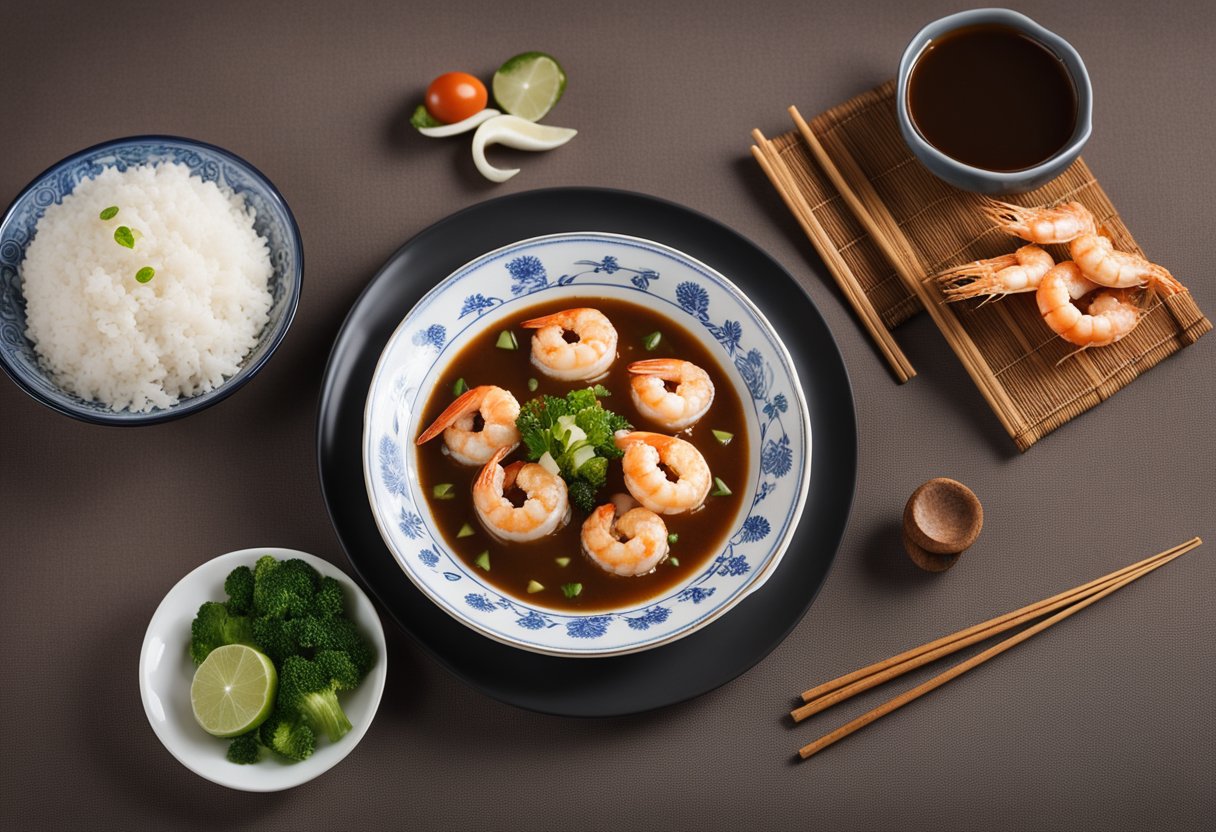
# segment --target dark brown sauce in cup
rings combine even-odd
[[[1014,27],[998,24],[982,24],[960,28],[932,41],[919,56],[908,78],[907,105],[914,126],[931,145],[959,162],[985,170],[1009,172],[1035,167],[1051,158],[1068,144],[1077,126],[1078,100],[1075,85],[1063,62],[1043,44]]]
[[[664,560],[650,574],[626,578],[605,572],[581,551],[580,531],[587,514],[574,507],[570,523],[552,535],[534,542],[508,543],[494,539],[481,525],[472,507],[471,488],[480,467],[460,465],[443,452],[442,437],[416,448],[420,483],[448,550],[464,562],[469,571],[504,594],[534,605],[559,610],[590,612],[639,604],[660,595],[703,571],[708,561],[720,553],[740,517],[749,468],[749,449],[743,402],[718,360],[687,329],[651,308],[625,301],[601,298],[568,298],[524,308],[476,338],[460,351],[439,376],[419,422],[426,427],[451,403],[454,384],[463,377],[469,387],[490,383],[510,390],[522,404],[541,394],[563,397],[568,391],[588,386],[588,382],[561,382],[544,376],[530,362],[531,333],[519,327],[519,322],[573,307],[592,306],[606,314],[618,332],[618,357],[601,383],[612,392],[601,404],[628,419],[636,429],[676,435],[693,443],[706,459],[713,476],[720,477],[733,492],[726,497],[709,495],[699,511],[663,517],[669,532],[679,536],[669,549],[679,566]],[[710,410],[693,426],[676,434],[650,422],[638,412],[630,396],[628,365],[636,360],[669,357],[691,361],[709,372],[716,391]],[[612,461],[605,486],[596,495],[601,505],[614,493],[626,491],[619,461]],[[519,343],[516,351],[495,348],[501,330],[512,329]],[[434,485],[451,482],[453,498],[440,500],[431,496]],[[643,347],[647,334],[660,331],[662,337],[653,352]],[[561,587],[580,582],[583,590],[574,598],[566,598]],[[715,429],[734,434],[728,445],[721,444],[710,432]],[[477,558],[488,551],[490,571],[478,567]],[[545,587],[532,595],[526,591],[531,580]],[[475,531],[471,536],[457,537],[464,523]],[[522,445],[507,461],[524,458]],[[534,393],[527,388],[530,377],[539,381]],[[558,558],[569,558],[567,566],[558,565]]]

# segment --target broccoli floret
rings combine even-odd
[[[587,512],[593,511],[596,506],[596,488],[586,481],[579,479],[569,484],[568,495],[570,503],[580,510]]]
[[[249,618],[231,613],[225,604],[216,602],[205,602],[200,607],[197,615],[191,625],[190,655],[195,664],[201,664],[210,652],[220,646],[237,643],[253,644],[252,626]]]
[[[314,616],[284,621],[283,632],[297,646],[294,652],[298,654],[306,650],[343,652],[354,666],[361,680],[375,663],[375,654],[354,623],[348,619],[339,617],[318,617]]]
[[[270,658],[277,668],[288,656],[300,654],[301,649],[293,634],[289,630],[289,623],[286,619],[261,617],[252,619],[251,629],[253,644]]]
[[[312,614],[318,616],[340,616],[344,614],[344,597],[340,583],[332,577],[326,576],[321,578],[319,585],[314,597]]]
[[[317,653],[312,661],[299,656],[288,657],[280,671],[279,709],[286,714],[299,714],[315,733],[323,733],[332,741],[336,741],[350,731],[352,726],[338,701],[337,691],[351,689],[358,685],[360,678],[359,672],[348,656],[341,651],[325,650]]]
[[[237,764],[250,764],[258,762],[260,755],[260,749],[257,737],[259,731],[255,730],[234,738],[230,744],[226,755],[228,760]]]
[[[280,562],[271,556],[264,556],[255,564],[254,575],[253,610],[258,617],[278,617],[307,615],[311,612],[320,577],[316,570],[302,560],[292,559]]]
[[[254,577],[252,570],[247,566],[242,565],[237,567],[230,573],[225,581],[224,588],[229,597],[227,605],[230,612],[241,615],[247,615],[253,611]]]
[[[316,735],[312,728],[302,716],[293,712],[276,710],[260,727],[259,734],[262,743],[280,755],[294,761],[302,761],[311,756],[316,747]]]

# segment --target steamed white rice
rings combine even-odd
[[[21,269],[27,312],[27,335],[58,385],[83,398],[98,400],[114,410],[148,411],[215,388],[236,372],[268,321],[272,270],[267,243],[253,229],[254,211],[239,197],[190,175],[187,166],[165,163],[125,170],[108,169],[94,179],[81,182],[60,204],[50,206],[38,223]],[[116,244],[113,233],[121,225],[137,232],[133,250]],[[155,268],[155,276],[144,285],[134,275],[144,266]],[[120,208],[114,219],[100,220],[99,213],[110,205]]]

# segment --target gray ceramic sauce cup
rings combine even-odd
[[[944,17],[929,24],[919,31],[904,51],[899,65],[897,95],[897,113],[901,134],[914,155],[934,174],[948,183],[962,189],[987,194],[1008,194],[1024,192],[1040,187],[1060,175],[1079,155],[1092,130],[1092,87],[1083,61],[1075,49],[1065,40],[1024,15],[1007,9],[989,8],[965,11]],[[981,24],[1002,24],[1021,31],[1045,46],[1061,60],[1073,82],[1077,98],[1077,124],[1072,136],[1063,148],[1040,165],[1016,171],[990,171],[965,164],[947,155],[928,142],[914,126],[907,105],[908,80],[916,61],[931,42],[956,29]]]

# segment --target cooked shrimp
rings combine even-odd
[[[499,448],[482,470],[473,484],[473,500],[476,514],[486,528],[495,536],[507,541],[518,542],[534,540],[553,533],[567,522],[570,516],[566,485],[563,479],[535,463],[516,462],[504,469],[499,463],[508,452],[507,448]],[[504,494],[504,490],[516,486],[524,492],[526,498],[523,504],[517,507]]]
[[[532,337],[531,362],[543,373],[559,380],[569,381],[590,379],[600,376],[608,370],[616,356],[617,332],[607,317],[594,308],[574,308],[522,322],[521,327],[538,330]],[[565,340],[565,332],[573,332],[579,339],[572,343]]]
[[[709,491],[711,480],[710,470],[704,458],[694,445],[682,439],[644,431],[619,431],[616,435],[616,445],[625,451],[622,463],[625,484],[631,495],[646,508],[659,514],[677,514],[695,509],[702,505]],[[677,478],[673,482],[661,466],[665,466]]]
[[[1036,298],[1040,312],[1048,326],[1062,338],[1083,348],[1110,344],[1128,334],[1138,324],[1142,310],[1133,300],[1127,290],[1105,290],[1098,293],[1089,304],[1088,312],[1084,313],[1073,303],[1069,291],[1069,282],[1081,277],[1079,268],[1073,261],[1067,261],[1052,268],[1041,282]]]
[[[509,452],[519,444],[520,436],[515,424],[521,408],[511,392],[497,386],[485,385],[469,389],[444,410],[430,427],[418,437],[417,444],[421,445],[442,433],[446,447],[452,457],[462,464],[479,465],[486,463],[499,449]],[[480,429],[475,429],[475,417],[479,413],[484,424]]]
[[[947,303],[985,296],[989,301],[999,299],[1008,294],[1032,291],[1037,289],[1043,276],[1055,264],[1052,256],[1037,245],[1031,244],[1019,248],[1016,252],[958,266],[939,273],[936,278],[941,285]]]
[[[994,223],[1010,234],[1040,245],[1069,242],[1083,234],[1096,232],[1095,221],[1091,212],[1081,204],[1075,201],[1049,207],[1025,207],[993,200],[986,200],[982,210]]]
[[[693,424],[705,414],[714,399],[714,386],[707,372],[691,362],[666,358],[637,361],[629,365],[628,371],[634,375],[631,381],[632,400],[642,415],[671,430],[680,430]],[[668,391],[665,382],[673,382],[677,384],[675,391]]]
[[[1147,285],[1169,295],[1185,290],[1181,283],[1164,268],[1134,254],[1115,250],[1113,243],[1108,237],[1095,233],[1088,233],[1073,240],[1070,245],[1070,255],[1087,278],[1100,285],[1115,288],[1128,288]]]
[[[647,508],[633,508],[618,517],[616,507],[611,503],[600,506],[592,512],[582,526],[581,539],[584,552],[605,571],[624,576],[644,575],[652,571],[668,554],[668,534],[666,525],[660,516]]]

